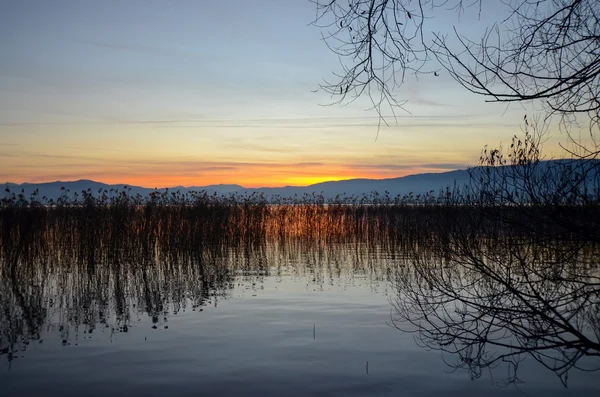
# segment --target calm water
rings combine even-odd
[[[410,265],[410,260],[389,247],[348,242],[335,244],[276,243],[220,247],[196,257],[171,255],[168,259],[143,260],[134,256],[83,262],[81,253],[36,257],[13,273],[5,269],[1,282],[0,395],[88,396],[239,395],[407,396],[596,395],[600,390],[599,372],[570,371],[566,389],[556,374],[526,355],[518,368],[519,383],[506,385],[509,369],[501,363],[474,379],[468,370],[452,368],[457,357],[421,347],[413,334],[398,330],[392,322],[398,301],[404,299],[393,281],[395,274]],[[580,361],[581,366],[598,364],[598,358]]]

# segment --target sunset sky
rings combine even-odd
[[[5,1],[0,3],[0,182],[32,182],[89,179],[110,183],[126,183],[150,187],[206,185],[232,182],[248,187],[310,184],[327,180],[355,178],[386,178],[425,172],[442,172],[475,164],[484,145],[508,141],[518,131],[526,109],[485,103],[483,98],[468,93],[443,72],[439,77],[423,76],[417,81],[409,75],[405,84],[397,93],[398,99],[409,101],[397,122],[377,132],[377,117],[366,99],[344,107],[323,105],[333,100],[315,88],[339,68],[339,62],[320,39],[320,30],[311,25],[316,7],[307,0],[139,1],[39,1]],[[491,4],[483,13],[481,21],[462,25],[455,19],[439,19],[435,28],[456,26],[466,34],[476,35],[498,14]]]

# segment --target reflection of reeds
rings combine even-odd
[[[125,192],[99,192],[97,198],[85,191],[75,199],[64,197],[56,203],[41,203],[35,198],[5,198],[0,205],[0,350],[9,357],[15,347],[37,339],[44,328],[54,328],[68,344],[72,333],[93,333],[98,326],[127,333],[134,315],[149,315],[157,327],[168,319],[168,313],[190,307],[194,311],[228,297],[238,281],[258,282],[266,275],[305,272],[314,284],[324,285],[340,275],[369,277],[373,281],[392,280],[398,289],[399,318],[415,324],[467,294],[470,311],[482,302],[501,311],[505,317],[487,311],[473,323],[483,325],[490,314],[506,322],[496,330],[512,329],[518,336],[529,335],[528,344],[535,340],[526,329],[532,320],[538,321],[535,329],[539,337],[549,317],[544,310],[564,315],[564,307],[579,309],[573,317],[578,320],[566,334],[571,335],[583,326],[598,332],[592,322],[598,320],[590,310],[598,301],[598,241],[585,237],[600,216],[598,206],[492,206],[455,200],[448,195],[441,196],[344,198],[325,203],[323,197],[311,196],[290,200],[266,200],[259,196],[221,196],[198,193],[183,195],[176,192],[154,193],[148,198],[132,197]],[[459,331],[451,314],[436,319],[435,330]],[[514,306],[534,300],[536,309],[519,316]],[[427,346],[448,345],[448,335],[437,335]],[[465,365],[474,368],[473,358],[462,351]]]
[[[0,209],[2,222],[0,256],[1,260],[0,273],[0,346],[8,352],[18,344],[37,339],[42,329],[53,326],[67,344],[73,333],[93,333],[98,326],[127,333],[133,316],[144,312],[156,323],[165,322],[169,312],[188,307],[197,310],[228,296],[236,280],[258,280],[266,275],[294,273],[287,264],[306,263],[304,271],[315,284],[325,284],[341,274],[369,274],[376,280],[384,280],[386,273],[374,261],[387,258],[380,246],[390,244],[384,237],[388,228],[410,219],[392,221],[391,216],[400,216],[400,208],[381,211],[371,205],[326,205],[322,203],[274,204],[248,199],[243,201],[203,196],[193,201],[187,196],[165,196],[145,202],[119,194],[113,199],[96,199],[83,193],[81,201],[46,205],[19,202],[5,203]],[[352,251],[336,243],[352,243]],[[329,266],[319,268],[325,260]]]

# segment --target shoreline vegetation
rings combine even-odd
[[[541,167],[528,148],[524,157],[507,165],[498,152],[490,152],[472,175],[472,184],[465,189],[449,188],[434,194],[394,197],[385,194],[327,200],[318,195],[272,200],[259,195],[211,195],[204,193],[157,192],[146,197],[132,196],[126,191],[100,191],[97,196],[88,191],[50,203],[34,194],[30,198],[8,191],[0,203],[0,353],[11,361],[14,354],[53,326],[67,344],[72,334],[105,326],[116,332],[127,332],[134,314],[146,313],[156,324],[186,305],[198,310],[209,302],[227,298],[241,276],[255,280],[289,271],[282,263],[310,263],[299,273],[310,274],[314,283],[325,282],[325,274],[352,277],[357,273],[387,283],[393,291],[391,324],[402,331],[414,333],[418,345],[441,351],[448,366],[465,370],[475,379],[497,367],[504,368],[507,383],[518,383],[519,362],[530,357],[555,373],[566,387],[570,370],[600,370],[600,175],[597,161],[559,161],[552,167]]]

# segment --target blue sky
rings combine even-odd
[[[66,180],[85,178],[150,186],[238,183],[247,186],[301,185],[325,180],[358,177],[384,178],[422,172],[438,172],[474,164],[483,145],[507,141],[517,132],[525,109],[484,103],[484,99],[465,92],[448,75],[421,77],[418,81],[410,76],[396,95],[409,101],[396,124],[381,129],[377,139],[377,116],[364,98],[348,106],[320,106],[332,102],[326,94],[316,90],[320,82],[338,68],[339,61],[320,40],[320,30],[309,24],[315,16],[315,6],[307,0],[139,1],[5,1],[0,3],[0,170],[0,178],[12,182]],[[454,14],[441,15],[435,26],[441,29],[456,26],[467,34],[476,35],[499,14],[499,9],[488,8],[480,22],[466,14],[459,21]]]

